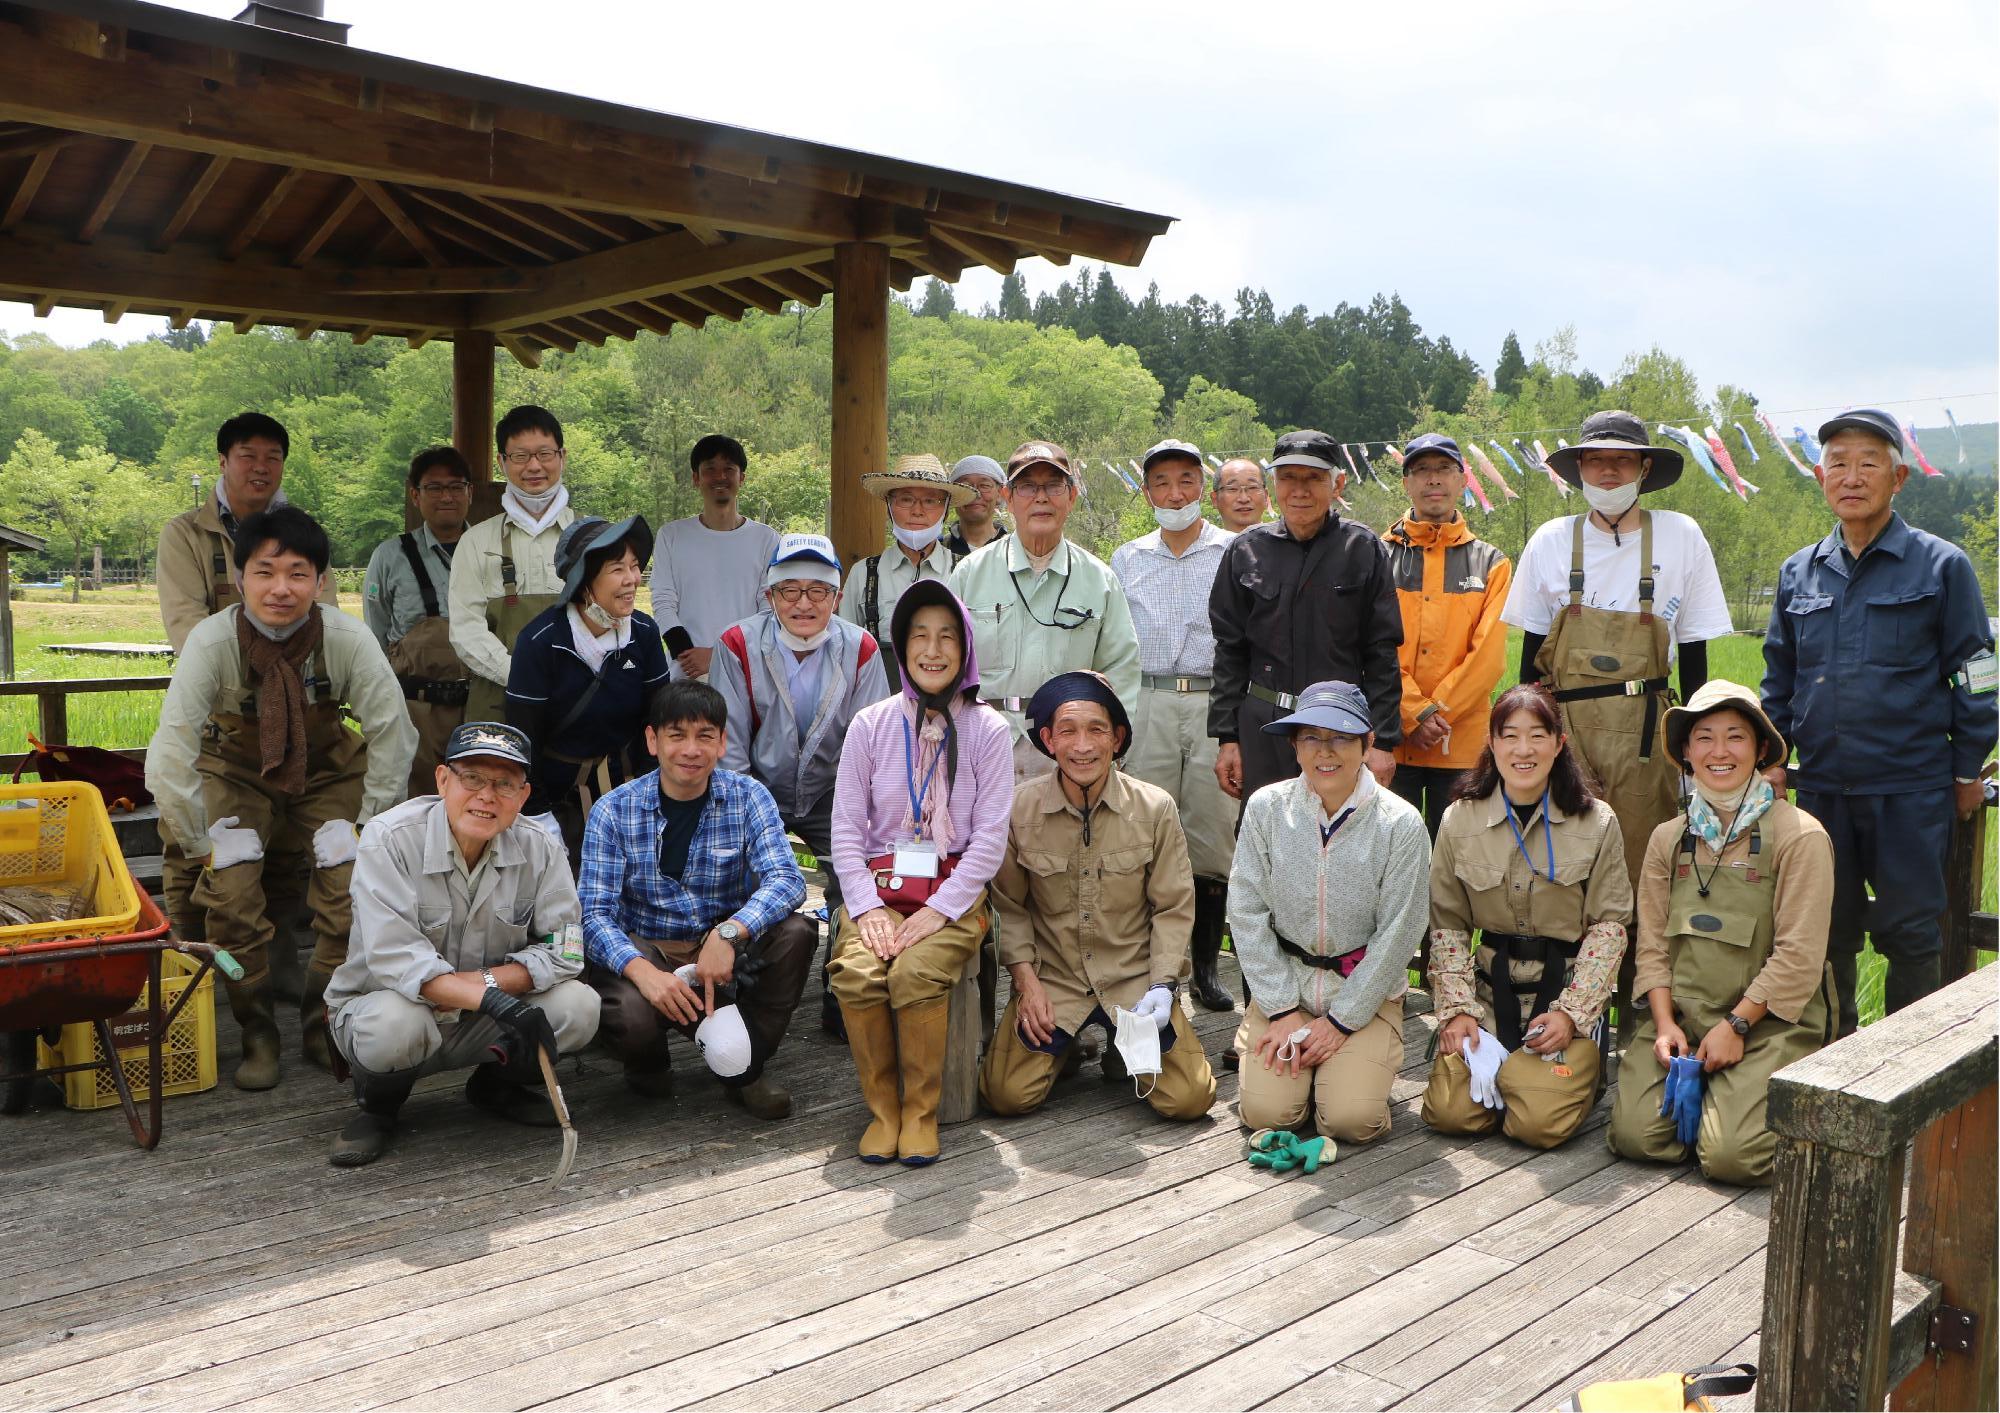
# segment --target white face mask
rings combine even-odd
[[[832,631],[830,620],[828,625],[808,639],[794,634],[780,622],[775,623],[778,634],[783,645],[796,652],[808,652],[815,649],[826,640]]]
[[[1139,1080],[1158,1076],[1162,1070],[1159,1027],[1151,1019],[1118,1006],[1115,1010],[1115,1045],[1135,1086],[1135,1091],[1143,1099],[1154,1087],[1149,1083],[1143,1091],[1139,1090]]]
[[[943,533],[943,519],[937,523],[925,529],[909,530],[892,521],[890,528],[895,539],[899,544],[912,551],[921,554],[937,541]]]
[[[1585,482],[1579,486],[1590,508],[1610,519],[1614,520],[1621,516],[1635,504],[1639,493],[1639,483],[1635,481],[1614,489],[1600,489]]]
[[[538,517],[547,511],[562,490],[561,481],[558,482],[545,491],[531,494],[511,485],[507,489],[507,494],[526,510]]]
[[[1177,509],[1166,509],[1154,505],[1152,512],[1157,523],[1161,528],[1170,532],[1182,531],[1194,525],[1201,517],[1201,506],[1196,502]]]

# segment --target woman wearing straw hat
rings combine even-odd
[[[865,490],[885,501],[894,545],[853,564],[841,598],[840,615],[881,642],[902,594],[918,580],[944,581],[959,558],[943,541],[947,510],[975,499],[973,487],[953,482],[937,456],[922,454],[898,457],[890,471],[865,473],[860,480]],[[900,685],[899,666],[894,655],[885,653],[882,659],[892,690]]]
[[[1775,792],[1759,772],[1786,757],[1787,747],[1748,687],[1714,679],[1665,717],[1664,747],[1676,766],[1691,772],[1696,790],[1685,812],[1654,829],[1639,878],[1635,995],[1650,1008],[1622,1062],[1609,1133],[1611,1150],[1629,1158],[1681,1163],[1692,1153],[1710,1179],[1746,1185],[1768,1184],[1777,1141],[1765,1119],[1769,1080],[1778,1069],[1818,1050],[1831,1038],[1835,1010],[1826,952],[1833,891],[1833,852],[1825,827]]]

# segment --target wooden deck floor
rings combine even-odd
[[[750,1119],[683,1063],[681,1095],[661,1105],[630,1095],[601,1055],[566,1065],[565,1086],[583,1135],[577,1170],[559,1191],[546,1187],[558,1140],[472,1112],[448,1075],[418,1089],[392,1156],[366,1170],[336,1171],[324,1159],[350,1101],[320,1073],[294,1070],[274,1094],[247,1096],[227,1087],[170,1102],[162,1147],[137,1152],[116,1112],[0,1118],[0,1189],[9,1219],[0,1254],[0,1407],[302,1407],[1107,1408],[1547,1408],[1574,1384],[1755,1355],[1767,1197],[1709,1185],[1697,1173],[1616,1162],[1602,1144],[1603,1107],[1564,1150],[1538,1155],[1498,1137],[1458,1142],[1429,1133],[1417,1118],[1429,1017],[1412,1017],[1392,1134],[1311,1177],[1270,1178],[1241,1162],[1230,1074],[1206,1123],[1166,1124],[1088,1066],[1032,1117],[946,1128],[944,1160],[926,1170],[869,1169],[850,1157],[862,1115],[846,1048],[816,1033],[817,981],[773,1072],[795,1091],[795,1116],[776,1125]],[[1212,1056],[1225,1046],[1234,1018],[1204,1015],[1200,1030]],[[224,1012],[224,1066],[236,1047]]]

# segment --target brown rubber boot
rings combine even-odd
[[[757,1117],[770,1121],[780,1120],[788,1117],[791,1111],[791,1099],[789,1093],[765,1076],[761,1076],[745,1086],[724,1086],[725,1096]]]
[[[937,1118],[946,1048],[949,998],[895,1011],[897,1060],[902,1075],[903,1096],[898,1147],[898,1159],[907,1166],[920,1166],[935,1162],[939,1154]]]
[[[897,1157],[902,1108],[898,1087],[898,1050],[895,1020],[887,1004],[860,1008],[841,1005],[848,1046],[854,1058],[861,1093],[873,1118],[858,1143],[858,1157],[868,1164],[888,1163]]]
[[[255,986],[233,982],[227,988],[229,1005],[242,1031],[242,1060],[233,1076],[233,1082],[240,1090],[259,1091],[274,1088],[281,1078],[279,1035],[267,980]]]
[[[330,1074],[334,1071],[333,1053],[329,1036],[327,1011],[324,996],[331,975],[308,969],[304,979],[300,1003],[302,1027],[302,1055],[307,1063]]]

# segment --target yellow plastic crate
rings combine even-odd
[[[203,1092],[218,1083],[213,969],[200,982],[195,993],[169,1027],[162,1046],[163,1096]],[[89,1110],[118,1105],[117,1089],[93,1024],[81,1023],[63,1026],[59,1046],[38,1045],[41,1066],[95,1062],[99,1068],[62,1075],[67,1108]],[[144,1102],[148,1097],[148,997],[143,989],[133,1009],[109,1022],[134,1100]],[[172,950],[162,952],[163,1014],[171,1009],[199,967],[198,962]]]
[[[131,932],[140,914],[137,893],[117,842],[102,796],[94,786],[72,782],[0,783],[0,886],[62,884],[86,888],[91,901],[89,915],[68,920],[0,926],[0,946],[73,937],[90,937]]]

